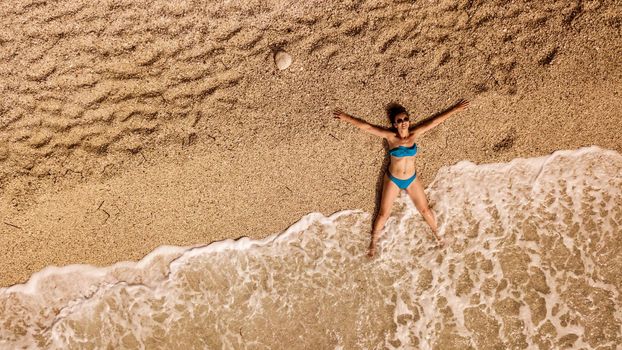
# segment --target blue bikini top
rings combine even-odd
[[[399,146],[390,150],[389,151],[390,155],[396,157],[403,157],[412,156],[416,155],[417,151],[417,147],[416,143],[411,146],[412,147]]]

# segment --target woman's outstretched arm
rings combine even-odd
[[[425,122],[415,127],[414,130],[415,137],[420,136],[424,133],[432,129],[444,121],[450,116],[455,113],[463,110],[467,108],[470,102],[466,100],[460,100],[458,103],[448,110]]]
[[[387,138],[393,135],[391,131],[378,127],[372,125],[360,119],[356,118],[337,109],[333,112],[334,118],[345,121],[351,124],[364,131],[380,137]]]

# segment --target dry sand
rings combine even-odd
[[[187,1],[67,1],[51,2],[38,0],[0,3],[0,217],[1,286],[22,282],[44,266],[83,263],[105,265],[124,260],[138,260],[159,245],[191,245],[244,236],[258,238],[279,232],[309,212],[329,213],[354,207],[374,212],[386,151],[384,142],[330,117],[335,106],[375,124],[388,126],[383,107],[390,101],[399,101],[421,120],[436,114],[461,98],[472,100],[470,109],[450,119],[419,140],[418,173],[427,185],[440,167],[464,160],[480,163],[505,162],[517,157],[543,156],[557,150],[593,145],[622,152],[622,67],[621,8],[616,1],[559,1],[551,2],[493,1],[347,1],[342,4],[306,1],[222,1],[210,3]],[[279,48],[291,54],[293,62],[286,70],[278,70],[272,57]]]

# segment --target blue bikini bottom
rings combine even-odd
[[[413,175],[413,176],[407,179],[401,179],[394,177],[388,170],[387,172],[388,176],[392,182],[393,181],[400,189],[407,189],[410,184],[416,179],[416,171]]]

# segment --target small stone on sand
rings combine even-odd
[[[276,63],[278,69],[281,70],[287,69],[291,64],[292,63],[292,59],[291,55],[286,52],[283,51],[279,51],[275,53],[274,57],[275,65]]]

